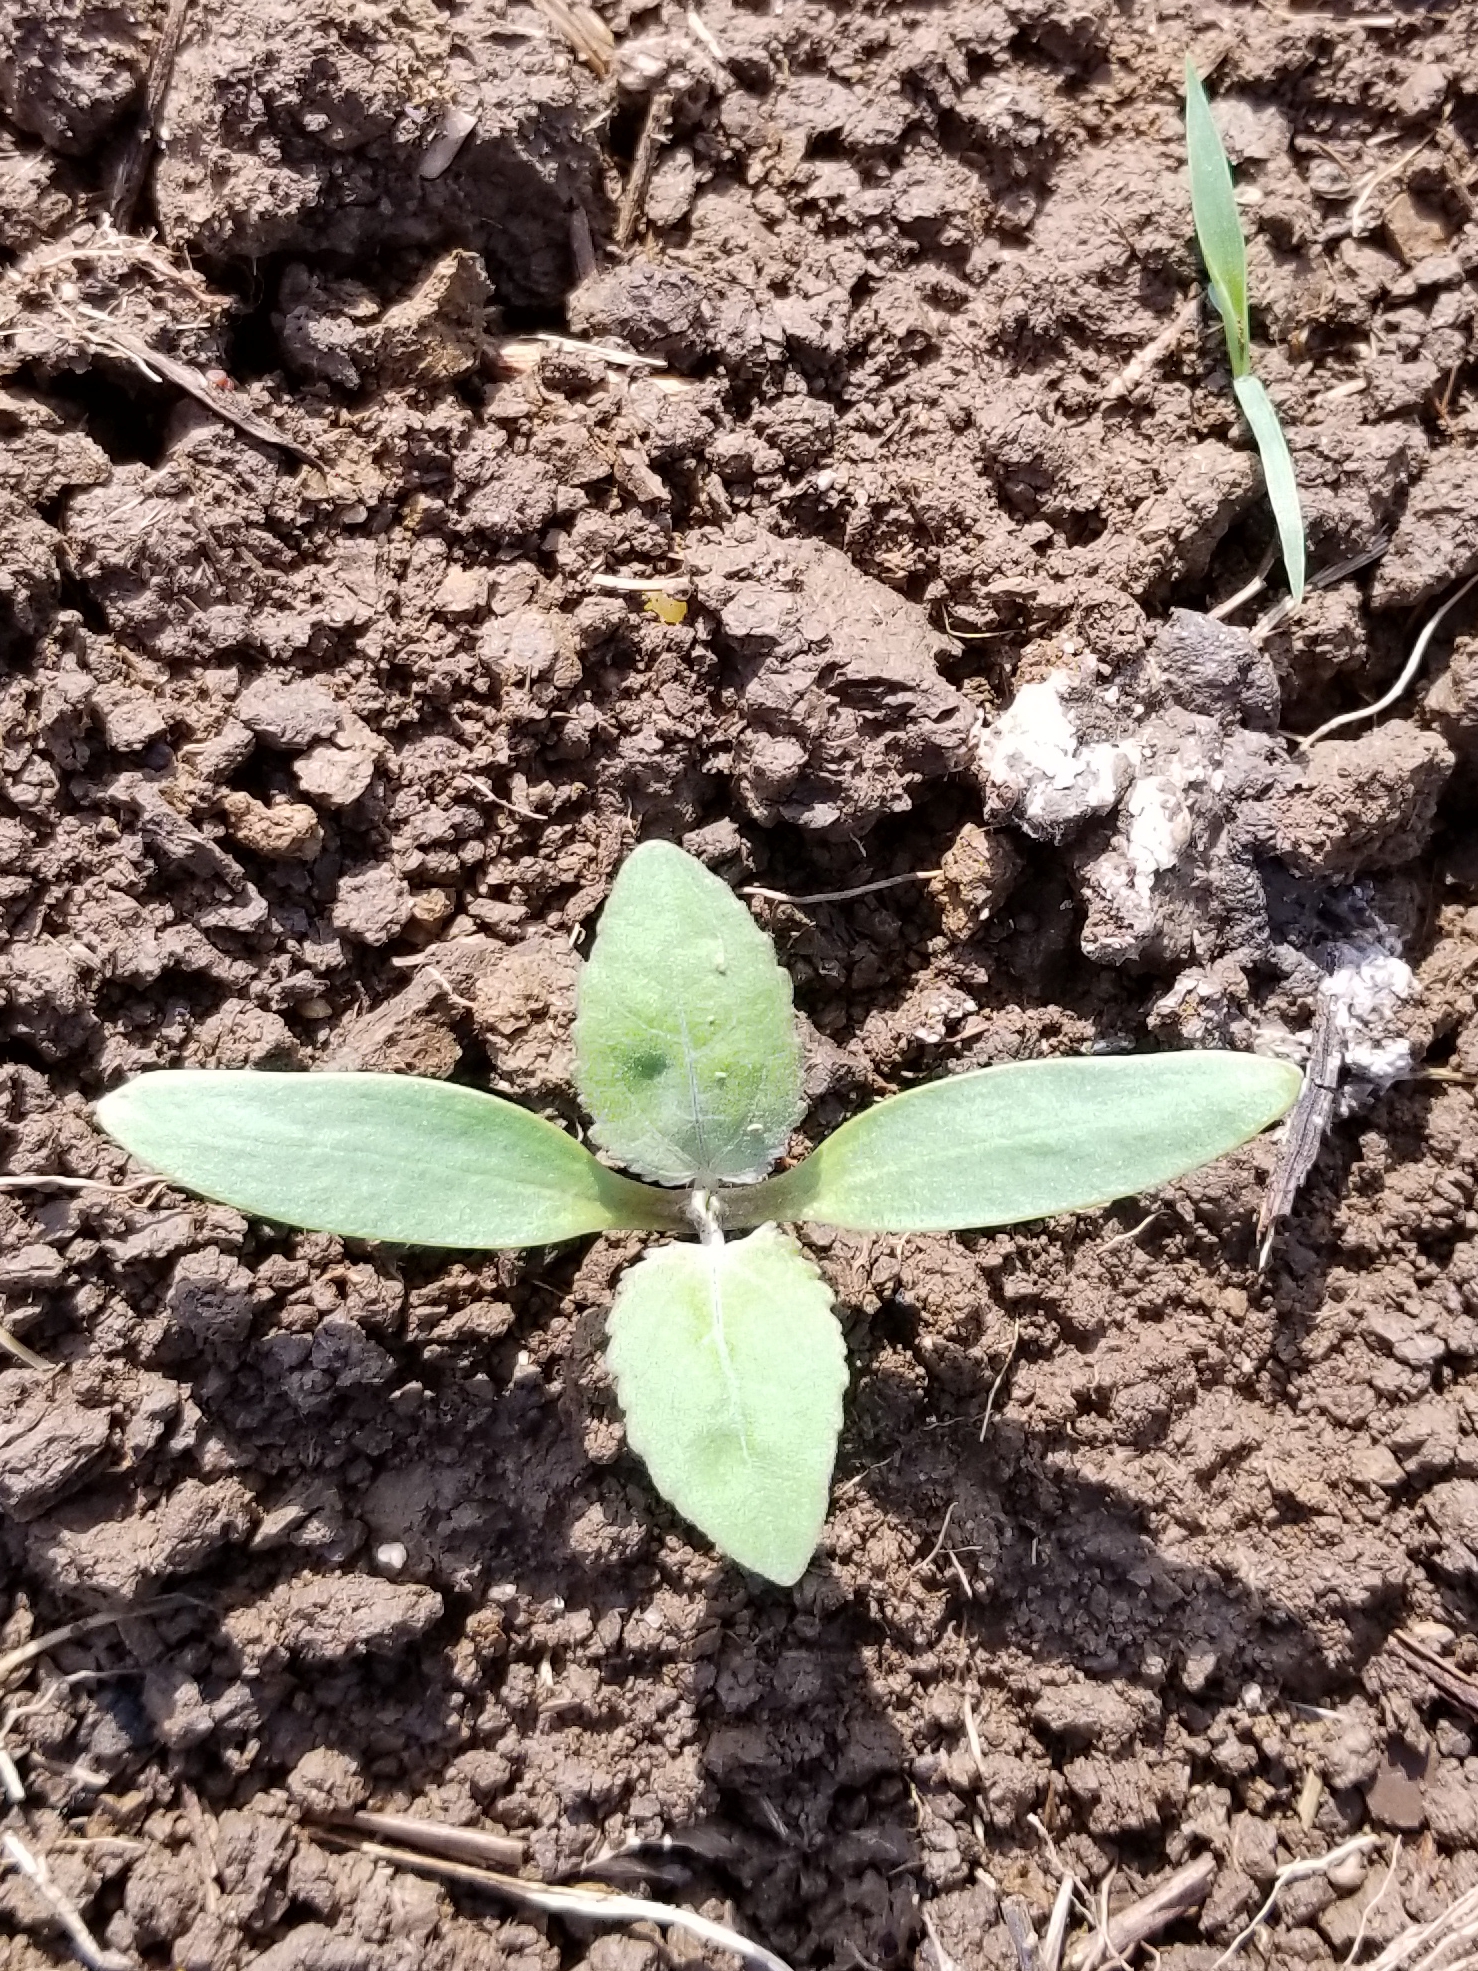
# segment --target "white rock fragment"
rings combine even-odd
[[[1088,819],[1105,814],[1115,806],[1132,778],[1135,755],[1131,745],[1080,738],[1078,711],[1066,701],[1083,683],[1073,673],[1060,670],[1022,687],[1009,707],[982,730],[977,743],[977,765],[989,821],[1009,819],[1035,839],[1060,842]]]
[[[1332,1003],[1345,1067],[1350,1074],[1381,1089],[1412,1073],[1416,1063],[1411,1037],[1406,1031],[1401,1009],[1420,997],[1420,989],[1411,967],[1376,943],[1336,945],[1333,954],[1339,961],[1322,990]]]
[[[442,176],[452,164],[466,139],[477,128],[478,116],[476,112],[463,106],[453,105],[447,108],[419,163],[419,175],[426,180],[435,180]]]

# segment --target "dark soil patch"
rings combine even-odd
[[[802,896],[920,870],[946,874],[834,905],[760,902],[812,1026],[810,1140],[887,1085],[1028,1054],[1180,1043],[1300,1048],[1328,967],[1372,937],[1416,975],[1368,1076],[1260,1275],[1252,1233],[1273,1148],[1263,1143],[1152,1201],[1003,1236],[810,1240],[839,1299],[856,1373],[825,1548],[795,1593],[764,1590],[692,1543],[627,1454],[600,1358],[602,1320],[629,1241],[489,1261],[350,1247],[159,1192],[0,1192],[0,1284],[11,1329],[60,1373],[0,1368],[5,1641],[176,1588],[192,1600],[53,1649],[9,1735],[30,1799],[13,1821],[111,1947],[190,1970],[651,1969],[653,1941],[578,1937],[314,1844],[302,1814],[360,1800],[514,1832],[546,1875],[627,1843],[700,1828],[707,1860],[652,1879],[805,1966],[933,1966],[923,1916],[962,1971],[1014,1965],[1000,1898],[1048,1909],[1062,1860],[1124,1900],[1208,1847],[1218,1880],[1160,1962],[1193,1971],[1236,1935],[1280,1865],[1371,1826],[1408,1844],[1365,1936],[1376,1944],[1478,1883],[1478,1775],[1469,1717],[1392,1646],[1402,1627],[1478,1669],[1478,1222],[1476,1189],[1478,617],[1462,604],[1394,717],[1302,755],[1284,738],[1381,694],[1429,612],[1478,562],[1471,324],[1478,80],[1471,5],[1383,7],[1378,24],[1253,4],[735,5],[601,8],[617,49],[600,80],[542,9],[494,0],[194,8],[145,198],[159,242],[126,250],[96,222],[164,9],[15,0],[0,40],[0,559],[2,1145],[9,1172],[123,1178],[86,1104],[151,1065],[367,1066],[476,1080],[566,1119],[573,952],[637,838],[679,839],[733,881]],[[1188,47],[1214,82],[1247,206],[1261,370],[1288,424],[1317,571],[1372,556],[1260,643],[1189,618],[1245,585],[1272,537],[1257,470],[1204,321],[1119,395],[1113,382],[1194,290],[1177,78]],[[1280,1965],[1341,1961],[1381,1871],[1290,1893],[1272,1951]],[[319,463],[265,446],[133,362],[89,311],[195,369]],[[612,248],[621,181],[655,88],[671,102],[635,248]],[[15,1873],[0,1878],[14,1971],[64,1947]],[[688,578],[687,619],[671,626],[595,576]],[[619,342],[663,369],[524,338],[539,329]],[[422,173],[450,107],[476,119],[445,171]]]

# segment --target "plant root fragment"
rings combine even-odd
[[[9,1831],[0,1840],[0,1855],[24,1877],[64,1931],[75,1955],[91,1971],[132,1971],[131,1961],[126,1955],[105,1949],[93,1936],[80,1912],[54,1881],[44,1858],[35,1855],[15,1832]]]
[[[1339,715],[1296,742],[1298,748],[1306,750],[1343,727],[1377,716],[1398,702],[1416,677],[1433,637],[1445,618],[1478,584],[1478,572],[1468,578],[1449,599],[1438,608],[1423,627],[1399,676],[1387,692],[1372,705]]]

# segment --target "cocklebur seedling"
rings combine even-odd
[[[1214,1052],[1042,1060],[959,1074],[893,1096],[854,1118],[795,1166],[768,1177],[805,1105],[791,987],[768,939],[726,885],[678,848],[656,842],[639,847],[620,870],[580,980],[576,1026],[576,1081],[599,1149],[647,1182],[615,1172],[563,1130],[501,1099],[460,1086],[396,1075],[183,1070],[148,1073],[101,1099],[98,1121],[143,1163],[195,1191],[260,1217],[356,1237],[459,1249],[549,1245],[611,1228],[698,1235],[649,1249],[621,1279],[609,1320],[608,1358],[630,1438],[662,1494],[731,1558],[784,1586],[800,1578],[823,1525],[848,1371],[830,1289],[783,1224],[805,1221],[874,1232],[944,1231],[1004,1224],[1093,1206],[1166,1182],[1250,1139],[1288,1110],[1301,1084],[1297,1070],[1268,1058]]]
[[[1302,514],[1294,470],[1285,435],[1275,409],[1262,383],[1253,375],[1245,242],[1227,158],[1202,83],[1189,57],[1186,62],[1186,135],[1194,222],[1212,297],[1223,322],[1235,396],[1257,444],[1293,601],[1301,601],[1305,583],[1305,544]]]

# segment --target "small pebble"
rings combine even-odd
[[[1362,1854],[1353,1854],[1346,1857],[1326,1871],[1329,1882],[1340,1894],[1352,1894],[1363,1884],[1367,1871],[1367,1862]]]
[[[386,1574],[398,1574],[406,1567],[408,1560],[408,1550],[402,1542],[384,1542],[375,1549],[376,1564]]]

